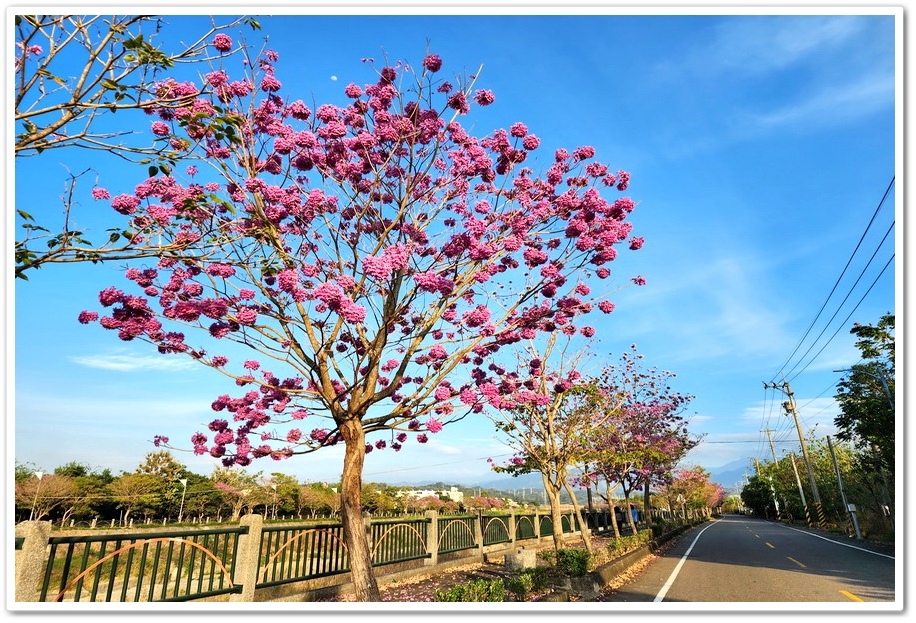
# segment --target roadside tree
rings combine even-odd
[[[14,19],[14,78],[10,89],[13,103],[14,153],[17,161],[44,159],[49,151],[68,150],[86,156],[73,162],[90,162],[99,170],[100,158],[135,161],[166,172],[174,167],[181,153],[173,144],[137,131],[143,125],[147,110],[176,110],[211,87],[205,84],[193,92],[169,88],[168,76],[183,66],[207,65],[214,59],[232,51],[215,51],[210,40],[244,24],[257,29],[260,23],[248,17],[229,18],[222,25],[212,21],[184,45],[166,17],[149,15],[15,15]],[[18,229],[15,244],[15,277],[27,280],[28,272],[47,264],[159,256],[161,247],[139,245],[121,228],[110,228],[92,243],[80,223],[86,220],[76,215],[78,181],[95,173],[91,167],[68,175],[64,194],[62,222],[49,222],[47,214],[60,212],[41,205],[16,205]]]
[[[80,322],[99,322],[122,339],[146,341],[166,356],[189,356],[247,388],[240,396],[220,395],[212,404],[219,416],[191,439],[195,451],[241,467],[263,457],[281,459],[342,444],[341,513],[355,591],[360,601],[380,600],[362,517],[362,474],[367,452],[401,449],[411,436],[421,444],[447,424],[484,408],[490,363],[501,347],[567,326],[593,309],[584,280],[606,278],[618,245],[641,246],[627,219],[636,204],[628,198],[606,199],[601,193],[626,190],[630,175],[594,160],[594,148],[556,149],[542,176],[523,165],[541,141],[521,122],[476,139],[457,121],[474,106],[493,102],[492,92],[473,88],[475,78],[440,79],[441,58],[429,53],[416,68],[400,62],[377,69],[371,83],[344,88],[350,104],[310,107],[286,93],[275,70],[279,56],[269,49],[245,66],[237,80],[223,66],[204,77],[214,90],[179,110],[159,111],[153,128],[186,145],[180,159],[191,168],[156,175],[112,199],[112,206],[127,217],[136,245],[154,239],[179,250],[152,266],[132,265],[125,271],[134,293],[111,286],[99,296],[109,315],[83,311]],[[229,345],[240,344],[253,358],[236,357]],[[609,313],[613,306],[604,299],[597,306]]]

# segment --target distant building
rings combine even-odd
[[[439,491],[427,490],[403,490],[398,492],[398,496],[404,496],[413,499],[420,499],[426,497],[431,497],[445,498],[460,504],[464,502],[464,493],[453,486],[447,491],[443,490]]]

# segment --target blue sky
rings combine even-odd
[[[903,272],[891,260],[904,232],[893,225],[902,203],[901,62],[902,9],[875,10],[866,16],[826,12],[751,14],[726,6],[716,13],[626,14],[614,9],[584,10],[581,15],[486,14],[466,8],[449,15],[289,15],[260,18],[262,31],[246,34],[254,45],[265,35],[280,57],[277,69],[287,97],[340,103],[344,85],[370,81],[362,57],[419,63],[428,49],[444,58],[444,72],[480,73],[477,86],[494,90],[496,103],[462,122],[480,135],[521,120],[541,139],[543,152],[592,144],[602,160],[631,173],[634,233],[647,241],[638,253],[622,253],[612,268],[622,287],[637,273],[647,279],[645,287],[624,287],[614,295],[615,312],[598,320],[599,351],[612,363],[634,343],[649,365],[677,373],[675,390],[695,396],[686,413],[691,431],[706,437],[684,462],[712,469],[737,461],[771,460],[767,429],[778,451],[798,452],[796,427],[779,407],[786,397],[763,384],[790,382],[805,431],[821,438],[834,433],[836,371],[860,361],[849,329],[854,321],[872,325],[886,312],[903,312],[898,294]],[[133,471],[149,451],[154,434],[182,442],[212,419],[211,400],[234,389],[207,369],[160,356],[144,345],[122,342],[97,326],[81,326],[76,319],[80,310],[96,308],[99,290],[122,281],[116,266],[46,266],[8,289],[7,359],[8,461],[49,471],[72,460],[112,472]],[[473,483],[494,479],[486,461],[510,456],[485,418],[467,418],[418,445],[368,455],[364,477],[368,481]],[[58,213],[66,173],[91,167],[105,187],[142,182],[145,169],[61,151],[13,164],[16,206],[50,218]],[[280,471],[304,480],[337,480],[343,453],[331,450],[279,463],[255,463],[250,471]],[[111,224],[103,208],[89,200],[86,182],[79,217],[98,233]],[[168,15],[169,29],[188,37],[207,26],[199,17]],[[195,472],[208,475],[218,463],[189,453],[175,456]]]

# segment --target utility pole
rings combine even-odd
[[[810,513],[804,493],[800,477],[796,466],[794,454],[790,454],[791,462],[801,500],[805,513],[807,525],[810,529],[813,525]]]
[[[775,432],[770,429],[764,429],[763,431],[767,436],[774,464],[778,463],[778,462],[771,434],[769,433]]]
[[[840,493],[842,501],[848,512],[855,531],[856,538],[861,541],[862,537],[858,523],[855,510],[855,505],[848,503],[843,486],[841,474],[833,446],[830,436],[827,436],[828,447],[830,451],[836,474]]]
[[[788,399],[782,405],[787,414],[793,416],[798,434],[803,457],[807,469],[812,495],[813,501],[818,519],[819,527],[826,528],[826,518],[819,494],[810,459],[804,439],[804,435],[795,402],[794,395],[788,382],[783,382],[781,385],[764,383],[764,389],[779,389],[785,393]]]

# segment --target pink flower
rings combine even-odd
[[[365,308],[353,302],[348,299],[344,299],[344,303],[339,311],[340,314],[343,319],[348,322],[354,324],[362,323],[364,321],[366,314]]]
[[[82,311],[79,315],[78,319],[81,324],[87,324],[94,321],[98,320],[98,313],[90,311]]]
[[[443,427],[442,423],[436,419],[430,419],[427,423],[427,430],[432,433],[437,433],[441,431]]]
[[[258,314],[255,310],[249,307],[247,307],[239,310],[236,316],[238,321],[242,324],[247,325],[253,325],[257,319]]]
[[[445,348],[440,345],[434,345],[429,351],[429,357],[434,360],[441,360],[447,358],[448,354]]]
[[[638,250],[643,246],[644,242],[644,238],[640,237],[634,237],[630,239],[630,244],[629,248],[632,250]]]
[[[215,35],[212,41],[212,44],[216,50],[222,53],[230,51],[232,47],[232,39],[227,35],[223,33],[218,33],[220,34]]]
[[[111,205],[115,210],[122,214],[127,215],[133,214],[140,203],[140,199],[130,195],[123,194],[113,198]]]
[[[105,188],[96,187],[91,190],[92,196],[95,200],[105,200],[110,199],[110,194]]]
[[[485,324],[490,318],[490,311],[486,306],[478,305],[475,309],[465,313],[462,317],[466,324],[471,327],[476,327]]]
[[[279,90],[281,87],[281,83],[272,75],[268,74],[262,79],[260,89],[266,92],[271,92]]]
[[[168,136],[171,132],[170,128],[167,123],[162,122],[158,121],[152,124],[151,129],[152,133],[157,136]]]
[[[491,104],[495,101],[495,97],[491,90],[479,90],[475,92],[474,98],[477,103],[482,106],[486,106]]]
[[[598,303],[598,307],[603,313],[607,314],[611,313],[614,309],[614,304],[609,301],[605,300]]]
[[[442,61],[439,55],[435,54],[429,54],[424,58],[422,63],[425,68],[431,72],[436,72],[440,70],[442,66]]]
[[[464,93],[458,92],[449,97],[447,101],[447,105],[454,110],[455,110],[462,114],[466,114],[470,110]]]
[[[634,284],[641,286],[646,284],[646,280],[643,276],[638,276],[631,278],[631,280]]]
[[[298,277],[297,272],[293,269],[284,269],[277,274],[279,288],[285,292],[291,292],[298,284]]]
[[[510,135],[514,137],[521,138],[525,137],[528,131],[527,127],[524,123],[516,122],[510,128]]]

